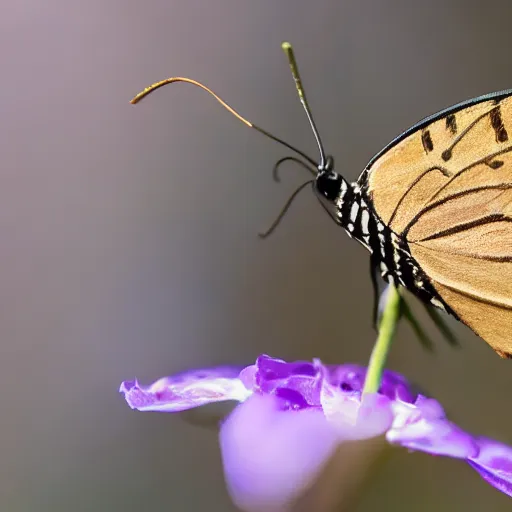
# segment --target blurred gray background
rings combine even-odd
[[[0,511],[234,511],[225,491],[215,433],[191,426],[174,416],[131,412],[117,392],[121,380],[137,376],[143,383],[191,367],[229,363],[250,364],[262,351],[288,359],[320,357],[327,362],[367,361],[374,337],[370,324],[371,292],[366,253],[329,220],[310,193],[302,193],[273,237],[263,242],[255,234],[269,225],[291,191],[306,177],[302,170],[284,169],[280,186],[271,181],[271,165],[287,151],[240,124],[203,92],[182,84],[161,90],[134,108],[127,101],[150,82],[173,75],[190,76],[205,82],[248,118],[315,156],[316,148],[279,45],[285,38],[294,44],[303,78],[326,147],[337,159],[337,168],[354,180],[374,153],[418,119],[456,102],[491,91],[512,87],[510,2],[432,1],[427,2],[318,0],[231,2],[96,0],[77,2],[25,0],[5,3],[0,20],[1,88],[0,100],[0,232],[1,238],[0,303]],[[512,362],[500,360],[486,344],[456,324],[464,348],[452,351],[436,333],[437,354],[427,354],[403,324],[388,365],[413,379],[445,405],[452,418],[467,429],[512,443],[510,398]],[[510,500],[488,486],[464,463],[396,450],[360,503],[357,510],[510,510]]]

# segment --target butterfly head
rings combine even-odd
[[[343,178],[339,174],[334,171],[334,160],[332,156],[328,156],[325,161],[325,164],[318,166],[318,170],[314,184],[315,191],[321,199],[325,199],[330,202],[334,201],[339,195],[342,186]]]
[[[348,209],[343,206],[354,201],[355,197],[353,186],[345,180],[345,178],[334,170],[334,159],[329,155],[325,160],[325,166],[317,166],[317,172],[313,187],[317,197],[324,208],[331,217],[339,224],[345,227],[348,221],[346,213]]]

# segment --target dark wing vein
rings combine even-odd
[[[425,204],[427,204],[440,194],[444,189],[450,185],[453,181],[464,173],[479,165],[483,164],[487,164],[494,158],[501,155],[512,151],[512,145],[506,148],[491,154],[472,163],[459,171],[442,186],[427,200]]]
[[[432,171],[437,170],[443,174],[444,176],[449,177],[450,175],[449,171],[445,168],[440,166],[434,166],[429,168],[423,172],[418,176],[415,179],[407,189],[398,202],[388,222],[389,226],[392,223],[398,211],[398,210],[405,198],[411,191],[421,180],[425,176]]]
[[[477,294],[469,292],[461,288],[439,281],[441,285],[455,292],[470,298],[475,301],[493,306],[497,306],[504,309],[512,310],[512,305],[502,301],[496,300],[492,300]]]
[[[468,189],[452,194],[426,206],[415,215],[403,230],[402,236],[406,237],[408,232],[412,227],[423,215],[436,208],[448,202],[459,198],[465,196],[487,190],[503,190],[512,189],[512,183],[502,183],[498,184],[485,185]]]
[[[502,213],[497,213],[495,214],[491,214],[472,221],[458,224],[444,230],[439,231],[417,241],[418,242],[422,242],[437,239],[443,237],[448,236],[468,230],[475,227],[491,223],[504,221],[508,222],[512,222],[512,218],[508,217]]]
[[[508,256],[497,256],[486,254],[481,254],[468,251],[469,252],[462,252],[454,250],[443,248],[442,252],[454,256],[462,256],[474,259],[478,259],[480,260],[501,263],[507,263],[512,262],[512,255]],[[425,246],[419,242],[408,242],[410,246],[417,246],[422,247],[427,249],[429,248]]]

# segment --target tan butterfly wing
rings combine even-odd
[[[506,98],[483,101],[458,110],[454,109],[430,122],[424,123],[371,162],[368,177],[368,190],[375,211],[393,231],[407,240],[412,255],[431,280],[436,291],[461,319],[497,351],[503,357],[512,357],[512,98]]]

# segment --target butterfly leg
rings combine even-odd
[[[370,273],[373,291],[373,301],[372,322],[373,328],[378,332],[378,313],[380,296],[379,293],[379,289],[377,280],[378,270],[378,263],[373,256],[370,259]]]

